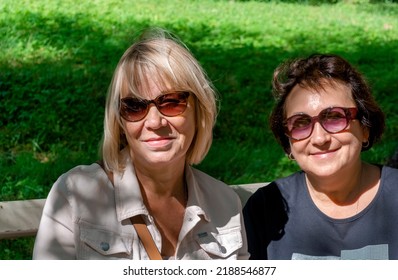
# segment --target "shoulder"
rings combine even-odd
[[[298,171],[288,176],[275,180],[275,183],[282,189],[286,188],[290,188],[291,190],[291,186],[299,185],[305,182],[305,173],[302,171]]]
[[[243,214],[248,234],[252,238],[258,238],[265,248],[272,239],[279,240],[283,231],[284,227],[288,220],[289,207],[287,202],[281,193],[280,188],[277,182],[275,180],[269,184],[258,189],[249,199],[243,209]],[[256,252],[255,255],[258,255],[262,248],[252,248],[251,253]],[[259,254],[263,257],[265,253],[263,252]],[[258,258],[258,256],[254,256],[254,258]]]
[[[189,168],[192,173],[193,178],[194,176],[195,181],[199,183],[202,186],[207,187],[218,188],[222,190],[229,189],[231,188],[227,185],[227,184],[220,180],[213,177],[208,174],[193,167],[189,167]]]
[[[381,177],[380,179],[383,186],[394,188],[394,190],[396,189],[398,178],[398,169],[392,167],[386,166],[378,166],[381,167]]]
[[[289,208],[289,204],[302,197],[305,190],[305,175],[303,171],[299,171],[286,177],[280,178],[274,181],[267,185],[260,188],[251,195],[248,200],[244,208],[246,212],[255,213],[272,213],[276,211],[280,211],[282,213],[288,212]]]
[[[277,179],[269,184],[262,187],[257,190],[252,196],[254,200],[262,200],[267,199],[272,200],[276,196],[281,196],[281,194],[286,194],[293,191],[297,190],[296,186],[301,184],[305,181],[304,172],[300,171],[289,175],[289,176]]]
[[[58,179],[58,181],[83,180],[92,180],[96,178],[103,173],[105,174],[99,164],[95,163],[94,163],[90,165],[79,165],[74,167],[61,175]]]
[[[270,183],[269,184],[259,188],[250,196],[245,206],[246,209],[255,209],[255,211],[260,210],[257,208],[262,208],[267,207],[276,200],[275,199],[275,198],[279,198],[282,196],[277,183],[274,181]]]
[[[195,168],[190,166],[187,173],[187,181],[193,181],[196,187],[201,193],[209,198],[220,199],[224,201],[232,199],[235,200],[239,199],[239,198],[234,189],[222,181],[213,177],[206,173]]]
[[[395,178],[398,177],[398,169],[396,168],[391,167],[384,165],[385,166],[381,166],[382,173],[382,177],[383,175],[386,176],[390,176]]]
[[[107,177],[105,173],[101,167],[96,163],[89,165],[80,165],[73,168],[64,173],[57,179],[52,188],[52,191],[56,191],[65,193],[65,195],[76,192],[89,192],[102,186],[107,183]]]

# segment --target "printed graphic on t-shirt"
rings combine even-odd
[[[341,250],[341,257],[335,256],[314,256],[306,255],[298,253],[293,253],[292,260],[388,260],[389,258],[388,248],[388,244],[382,244],[378,245],[370,245],[359,249],[351,250]]]

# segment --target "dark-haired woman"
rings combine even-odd
[[[254,193],[245,206],[244,214],[251,259],[398,259],[398,170],[384,166],[364,162],[361,158],[361,153],[369,149],[381,138],[385,125],[385,116],[372,96],[371,91],[364,78],[354,67],[344,59],[336,55],[313,55],[306,58],[286,62],[279,66],[274,72],[273,87],[276,98],[276,104],[270,118],[270,126],[276,138],[290,159],[296,161],[301,171],[284,178],[278,179]]]

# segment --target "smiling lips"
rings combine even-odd
[[[164,147],[168,145],[174,138],[172,137],[158,137],[154,138],[150,138],[142,141],[145,143],[149,146],[152,147],[156,148],[157,147]]]
[[[339,149],[334,149],[332,150],[322,151],[314,153],[312,153],[309,155],[321,157],[325,157],[329,154],[336,152]]]

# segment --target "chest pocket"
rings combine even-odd
[[[215,232],[205,232],[197,234],[195,239],[203,250],[209,254],[220,258],[227,258],[237,250],[241,248],[243,244],[240,228],[233,229],[229,229],[223,232],[213,233]]]
[[[91,224],[82,223],[79,225],[80,231],[80,238],[79,247],[77,252],[80,256],[77,258],[86,259],[131,259],[131,255],[133,238],[130,234],[123,234],[116,232],[107,230],[98,226],[91,225]]]

